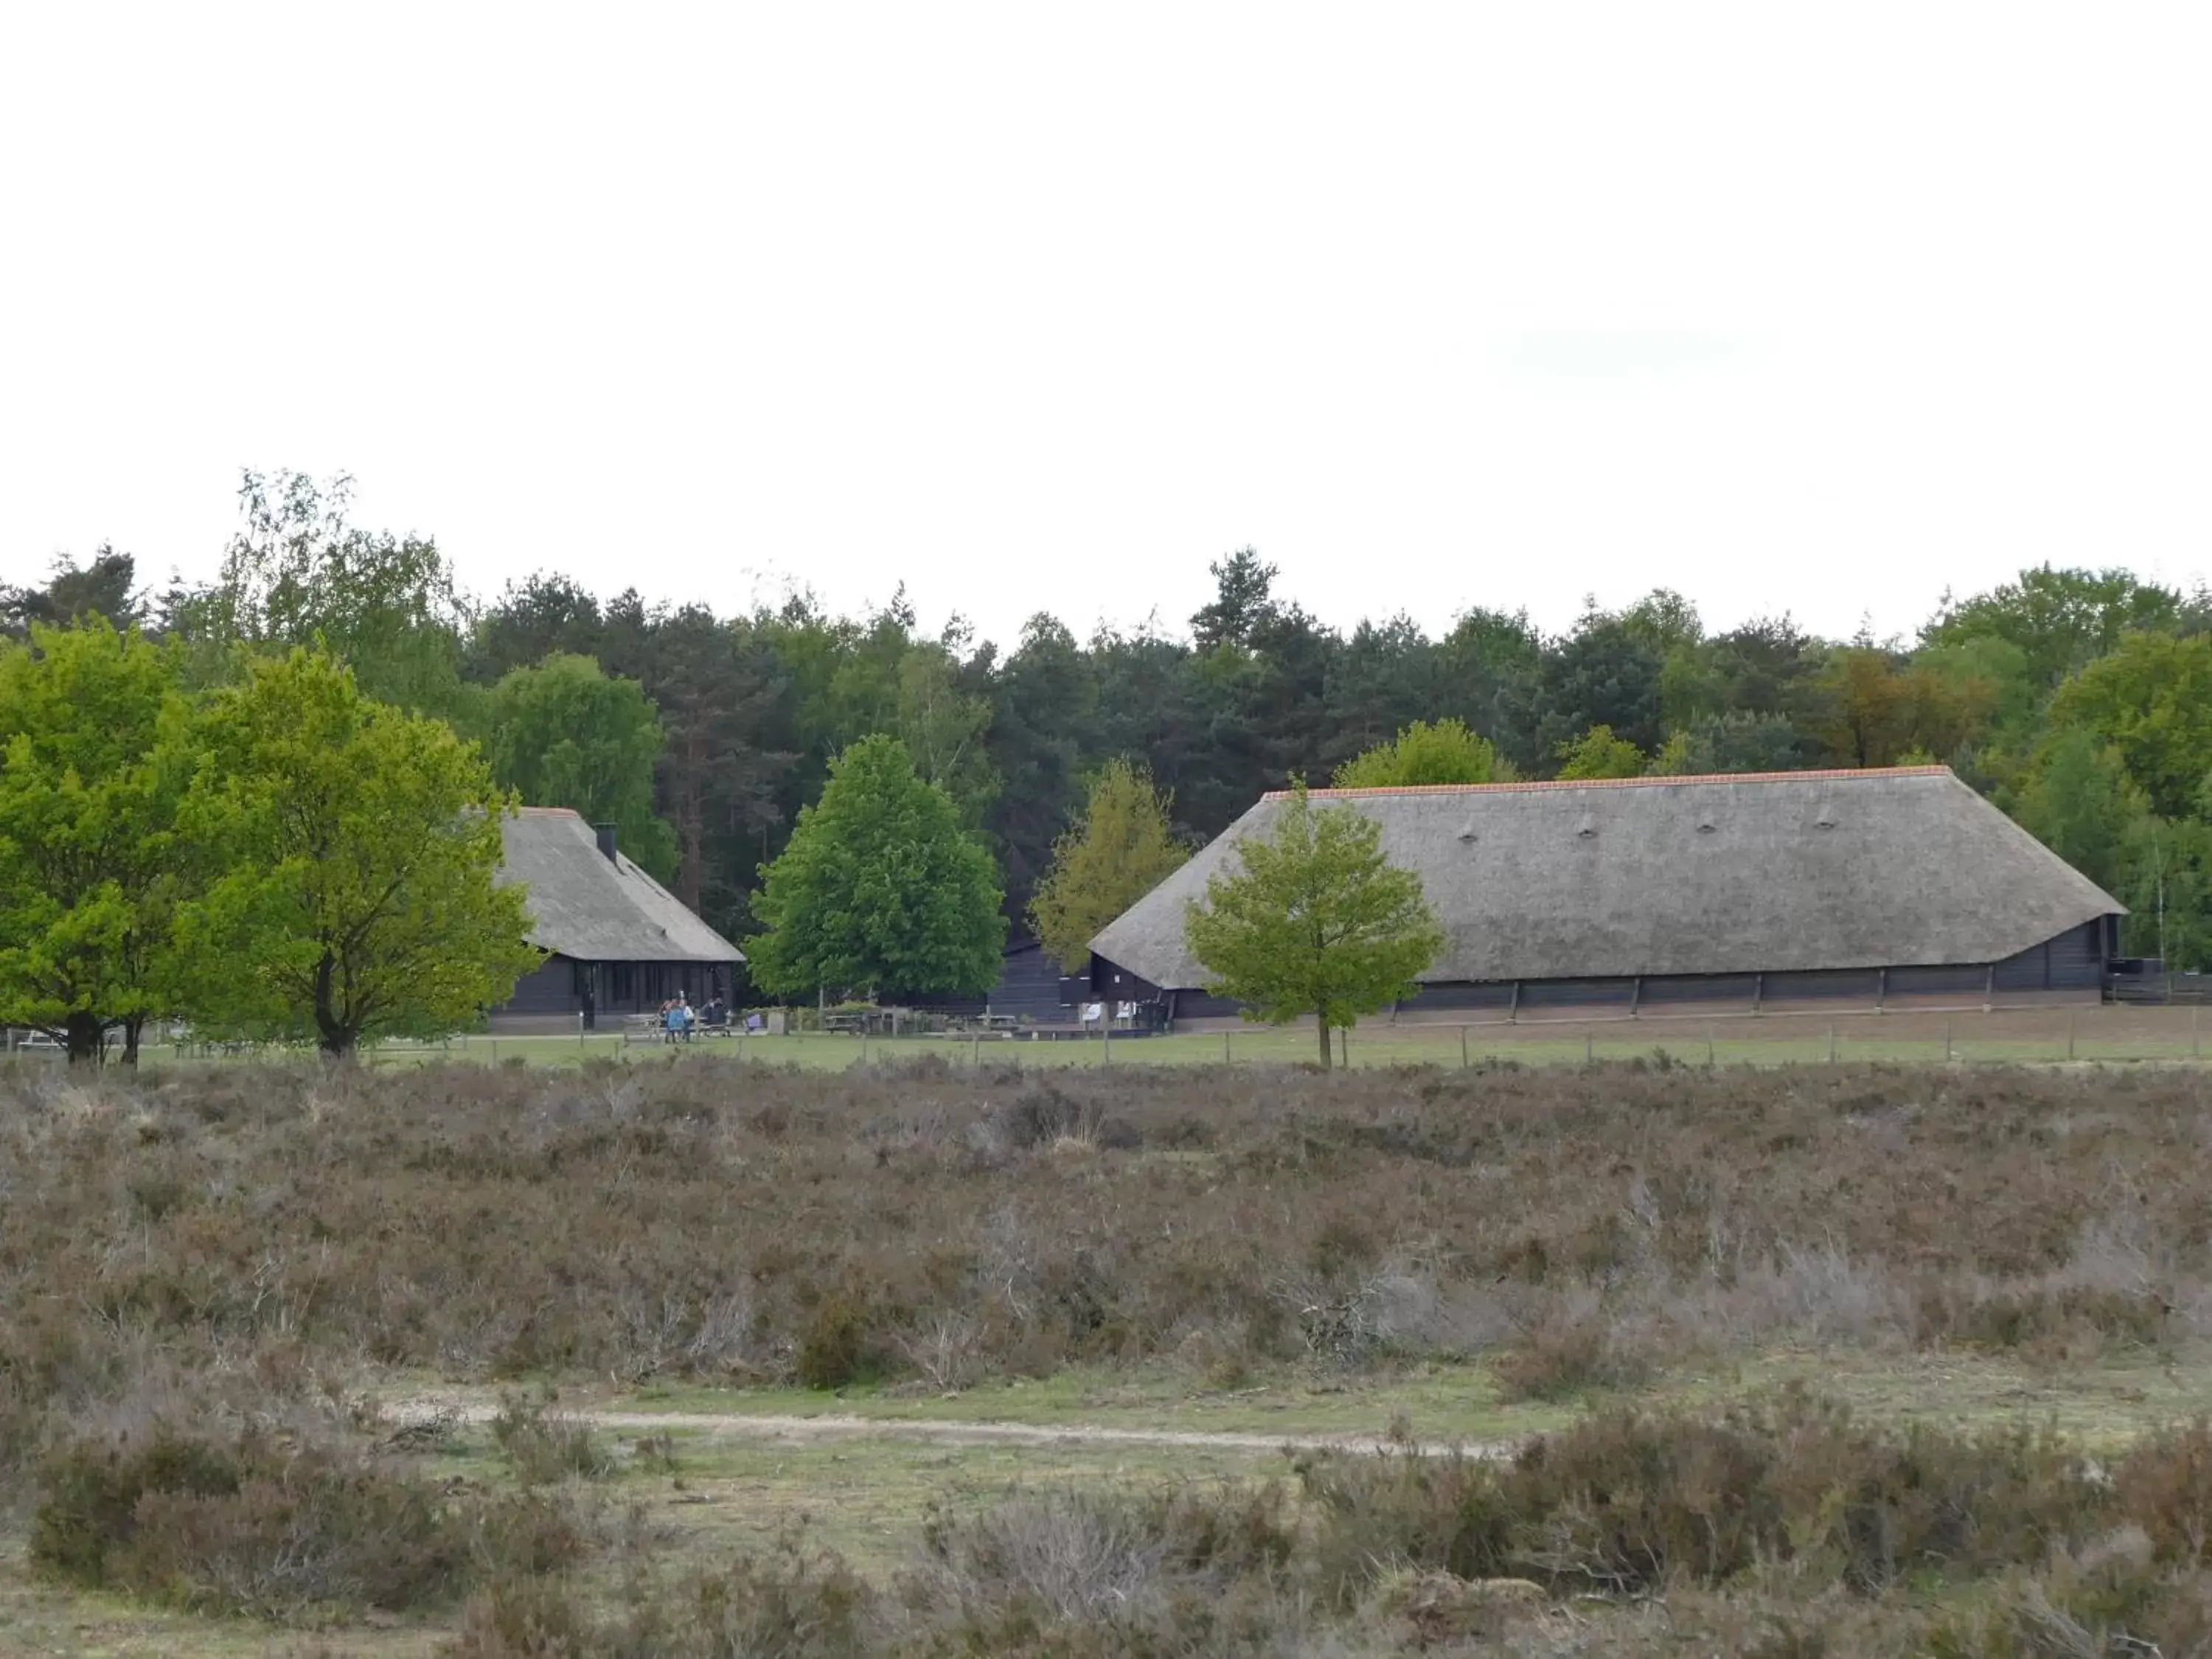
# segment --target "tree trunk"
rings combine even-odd
[[[1317,1025],[1319,1039],[1319,1063],[1325,1073],[1332,1068],[1333,1058],[1331,1042],[1331,1029],[1323,1012],[1317,1012]]]
[[[76,1012],[68,1015],[64,1022],[64,1033],[68,1061],[72,1066],[85,1063],[100,1064],[105,1061],[104,1041],[105,1025],[96,1014],[87,1012]]]
[[[126,1018],[123,1024],[125,1040],[121,1060],[124,1065],[135,1068],[138,1065],[141,1038],[145,1020],[143,1015],[135,1015]]]
[[[320,1049],[327,1060],[340,1060],[352,1058],[358,1032],[341,1018],[335,1006],[334,961],[326,951],[317,964],[314,994],[314,1014]]]

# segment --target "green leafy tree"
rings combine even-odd
[[[872,990],[879,995],[983,993],[997,981],[1006,927],[993,862],[985,849],[963,830],[957,808],[943,789],[919,777],[904,744],[880,733],[858,741],[833,763],[820,801],[802,811],[785,850],[763,871],[763,887],[753,896],[753,915],[768,930],[748,945],[749,968],[755,981],[774,994],[796,998],[827,990]]]
[[[962,686],[962,665],[947,644],[922,644],[908,649],[897,668],[896,731],[913,757],[918,775],[944,789],[960,809],[964,828],[978,829],[1000,785],[986,746],[993,712],[988,696],[971,693]]]
[[[1056,842],[1051,866],[1030,908],[1030,923],[1053,958],[1072,975],[1086,961],[1091,939],[1188,860],[1188,851],[1176,842],[1170,825],[1170,799],[1125,758],[1110,760],[1092,784],[1080,823]]]
[[[1019,646],[992,678],[994,705],[987,738],[993,768],[1004,782],[988,812],[987,823],[1001,860],[1010,911],[1024,915],[1054,858],[1056,841],[1080,808],[1085,795],[1082,757],[1097,751],[1093,728],[1097,715],[1097,685],[1091,665],[1066,628],[1042,613],[1025,623]]]
[[[613,823],[627,854],[664,884],[675,880],[677,862],[676,833],[653,811],[655,773],[665,740],[656,708],[635,681],[606,675],[592,658],[556,653],[535,666],[513,669],[491,690],[484,704],[485,749],[497,783],[516,792],[526,805],[569,807],[593,823]]]
[[[1702,717],[1687,728],[1672,734],[1651,768],[1654,774],[1705,775],[1784,771],[1800,766],[1800,737],[1791,722],[1782,715],[1731,712]]]
[[[2125,881],[2112,890],[2130,906],[2127,931],[2129,947],[2135,954],[2156,955],[2172,969],[2201,971],[2212,967],[2212,823],[2202,818],[2165,820],[2147,813],[2136,817],[2129,826],[2124,860]]]
[[[1418,786],[1486,783],[1511,775],[1511,769],[1502,763],[1493,745],[1458,720],[1447,718],[1432,725],[1417,719],[1393,738],[1371,747],[1339,768],[1332,778],[1333,787],[1340,788],[1410,787]]]
[[[1547,648],[1535,691],[1541,712],[1533,724],[1547,754],[1597,725],[1605,725],[1642,750],[1653,750],[1663,740],[1662,655],[1650,644],[1645,628],[1592,608],[1587,611],[1570,635]]]
[[[1817,684],[1826,709],[1823,731],[1832,758],[1849,766],[1871,768],[1897,764],[1914,750],[1948,757],[1983,732],[1996,704],[1996,690],[1990,682],[1950,661],[1909,663],[1863,636],[1835,652]]]
[[[1561,745],[1558,751],[1560,762],[1558,778],[1569,781],[1593,781],[1642,776],[1646,769],[1645,757],[1633,744],[1617,736],[1610,726],[1602,724],[1592,727],[1579,738]]]
[[[353,669],[366,695],[415,711],[454,716],[467,706],[459,670],[470,617],[448,564],[432,538],[367,530],[349,521],[353,482],[343,474],[322,483],[289,471],[266,475],[247,471],[239,492],[244,523],[226,550],[217,581],[211,588],[169,597],[164,626],[194,646],[195,673],[208,684],[236,678],[240,647],[261,651],[319,647]]]
[[[1261,561],[1254,548],[1249,546],[1209,564],[1209,572],[1217,580],[1217,596],[1191,617],[1191,626],[1200,649],[1206,652],[1224,646],[1250,647],[1257,632],[1273,617],[1278,608],[1272,594],[1278,567]]]
[[[2046,566],[2023,571],[2016,580],[1959,603],[1948,600],[1923,633],[1929,645],[1949,646],[1982,636],[2001,639],[2021,649],[2024,672],[2039,690],[2049,690],[2070,674],[2117,649],[2130,631],[2174,631],[2183,622],[2184,605],[2180,595],[2118,568],[2099,571]]]
[[[198,861],[178,833],[178,809],[198,757],[189,712],[175,688],[168,656],[134,632],[120,634],[96,612],[74,629],[31,625],[29,643],[0,648],[0,1023],[40,1029],[64,1042],[72,1063],[103,1058],[108,1032],[121,1028],[125,1062],[136,1062],[143,1024],[176,1008],[182,969],[174,932],[177,908]]]
[[[2118,753],[2086,729],[2070,728],[2055,733],[2045,746],[2034,772],[2020,797],[2014,814],[2021,824],[2067,861],[2112,893],[2120,893],[2128,885],[2130,847],[2136,822],[2148,814],[2145,796],[2129,777]]]
[[[55,559],[46,585],[41,588],[0,586],[0,627],[21,637],[33,623],[64,626],[86,617],[103,617],[115,629],[126,629],[143,622],[146,607],[137,589],[135,558],[102,544],[88,565],[80,567],[66,556]]]
[[[1391,866],[1381,850],[1379,823],[1349,804],[1316,808],[1302,786],[1283,805],[1269,835],[1243,838],[1235,848],[1239,866],[1209,878],[1204,902],[1187,905],[1184,930],[1190,950],[1207,971],[1210,992],[1243,1003],[1246,1018],[1279,1025],[1310,1013],[1316,1016],[1320,1064],[1330,1066],[1330,1032],[1410,994],[1447,943],[1416,872]]]
[[[2117,749],[2130,775],[2148,795],[2154,810],[2165,817],[2181,818],[2194,813],[2212,768],[2212,634],[2179,638],[2160,632],[2129,634],[2112,653],[2091,663],[2062,686],[2052,700],[2050,713],[2054,725],[2082,726]]]
[[[211,763],[187,809],[198,834],[230,853],[230,866],[185,917],[198,962],[194,1020],[212,1029],[314,1039],[331,1057],[349,1056],[363,1041],[388,1034],[437,1035],[465,1025],[510,995],[517,979],[541,959],[526,942],[525,892],[495,882],[501,859],[501,819],[511,805],[476,750],[444,724],[370,701],[346,668],[324,655],[297,651],[253,664],[245,683],[217,694],[204,719]]]

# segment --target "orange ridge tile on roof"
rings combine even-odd
[[[1781,781],[1826,781],[1887,777],[1949,775],[1952,769],[1943,764],[1879,768],[1838,769],[1747,773],[1638,776],[1626,778],[1527,780],[1470,784],[1444,784],[1309,789],[1310,799],[1344,799],[1384,795],[1449,794],[1667,786],[1693,784],[1734,784]],[[1277,800],[1292,798],[1295,790],[1267,791],[1262,799]]]

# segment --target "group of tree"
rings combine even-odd
[[[306,649],[247,659],[219,690],[189,690],[182,646],[155,642],[94,612],[64,627],[35,621],[0,653],[0,1024],[51,1032],[76,1060],[102,1057],[116,1033],[131,1062],[149,1021],[185,1019],[204,1036],[310,1040],[336,1055],[380,1033],[452,1029],[504,997],[538,957],[526,945],[521,893],[495,884],[507,794],[450,726],[368,699],[345,665]]]
[[[1170,855],[1215,836],[1262,793],[1297,776],[1344,786],[1947,763],[2131,906],[2131,947],[2190,966],[2212,960],[2212,602],[2112,570],[2044,568],[1939,610],[1911,641],[1817,639],[1784,616],[1714,629],[1681,597],[1662,590],[1547,634],[1522,614],[1473,607],[1440,634],[1401,616],[1330,627],[1281,592],[1275,569],[1248,549],[1214,562],[1215,594],[1182,627],[1101,628],[1086,640],[1042,613],[1004,650],[958,622],[927,634],[902,592],[863,617],[834,617],[806,594],[728,617],[541,574],[486,601],[467,596],[434,541],[352,525],[346,488],[282,474],[245,480],[242,523],[212,583],[143,592],[128,556],[108,550],[40,587],[0,597],[0,620],[17,629],[94,611],[173,649],[186,694],[223,690],[254,655],[318,647],[353,669],[363,695],[445,724],[478,745],[497,787],[622,823],[623,842],[684,901],[758,957],[791,878],[770,869],[824,800],[838,760],[866,738],[896,738],[915,781],[941,793],[957,832],[983,849],[1007,929],[1046,935],[1063,958],[1108,902],[1142,894]],[[1123,834],[1086,817],[1109,775],[1108,816],[1123,812],[1139,784],[1167,808],[1164,845],[1131,847],[1132,873],[1102,878],[1092,847]],[[763,988],[841,960],[826,944],[793,954],[768,944]],[[906,974],[876,958],[861,976],[888,988]]]

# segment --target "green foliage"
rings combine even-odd
[[[963,826],[975,830],[1000,786],[984,741],[992,717],[989,700],[962,687],[960,665],[950,650],[940,645],[910,647],[901,659],[897,671],[896,732],[907,746],[920,777],[942,788],[960,807]]]
[[[2123,639],[2112,653],[2087,665],[2060,688],[2051,701],[2050,714],[2053,725],[2081,726],[2118,750],[2130,777],[2147,794],[2154,811],[2176,818],[2202,811],[2203,791],[2212,775],[2212,634],[2181,638],[2161,633],[2134,633]]]
[[[1510,768],[1502,763],[1493,745],[1457,720],[1447,718],[1432,724],[1418,720],[1399,732],[1395,738],[1369,749],[1336,769],[1331,784],[1337,788],[1409,787],[1419,786],[1486,783],[1512,775]]]
[[[1547,757],[1595,726],[1605,725],[1641,750],[1655,750],[1663,740],[1662,679],[1666,659],[1650,640],[1650,626],[1592,610],[1543,659],[1539,691],[1544,707],[1537,723],[1537,736]]]
[[[1997,701],[1997,689],[1979,678],[1956,673],[1954,665],[1911,664],[1863,639],[1833,653],[1817,684],[1826,708],[1821,731],[1834,761],[1855,768],[1893,766],[1915,750],[1940,757],[1952,756],[1984,731]]]
[[[1329,1032],[1407,994],[1447,943],[1415,872],[1390,866],[1381,849],[1378,823],[1350,805],[1316,808],[1302,785],[1283,805],[1271,833],[1237,842],[1238,869],[1218,872],[1208,880],[1205,902],[1188,904],[1184,927],[1191,951],[1207,971],[1211,992],[1245,1004],[1247,1018],[1281,1024],[1310,1012],[1317,1017],[1321,1063],[1329,1063]]]
[[[1031,924],[1050,955],[1070,974],[1077,972],[1088,957],[1091,939],[1187,860],[1188,855],[1170,829],[1170,799],[1124,758],[1110,760],[1092,785],[1081,821],[1055,843],[1052,865],[1029,910]]]
[[[442,724],[371,702],[347,670],[327,658],[297,650],[283,659],[254,663],[246,682],[216,697],[206,719],[213,770],[186,805],[197,834],[231,856],[228,870],[186,914],[185,929],[198,953],[195,1022],[212,1029],[312,1036],[329,1054],[349,1054],[362,1040],[388,1033],[431,1034],[462,1027],[509,995],[517,979],[540,959],[524,942],[527,924],[523,892],[494,884],[501,854],[501,817],[511,805],[477,754]]]
[[[534,666],[513,669],[492,689],[485,704],[486,754],[498,784],[516,793],[526,805],[569,807],[593,823],[614,823],[623,853],[657,878],[666,883],[676,878],[677,853],[674,830],[653,811],[655,769],[666,738],[655,708],[635,681],[605,675],[590,657],[556,653]]]
[[[215,586],[171,600],[171,629],[191,643],[201,678],[235,679],[241,652],[317,647],[354,670],[366,696],[416,711],[453,715],[463,706],[459,661],[466,614],[447,563],[432,539],[367,530],[348,521],[353,481],[342,474],[322,483],[289,471],[266,475],[247,471],[239,491],[244,525],[229,544]]]
[[[126,1030],[125,1058],[135,1060],[137,1031],[146,1018],[174,1010],[186,975],[173,935],[178,905],[198,872],[198,857],[179,836],[178,808],[200,758],[190,712],[173,685],[172,659],[135,632],[120,634],[96,614],[70,630],[32,625],[29,644],[0,647],[0,1022],[44,1030],[67,1043],[72,1060],[100,1056],[105,1033],[119,1025]]]
[[[1926,644],[1948,647],[1984,637],[2002,640],[2019,649],[2026,678],[2045,692],[2096,659],[2115,650],[2130,630],[2173,631],[2182,615],[2180,595],[2142,580],[2126,570],[2057,569],[2045,564],[1978,596],[1946,605],[1923,634]]]
[[[1609,726],[1598,725],[1573,741],[1561,744],[1558,751],[1560,763],[1557,776],[1563,781],[1595,781],[1640,776],[1645,772],[1645,757],[1634,744],[1617,736]]]
[[[136,585],[136,562],[132,556],[103,544],[88,564],[80,567],[72,560],[57,557],[44,588],[0,586],[0,627],[21,638],[34,623],[65,627],[85,618],[102,617],[114,629],[124,631],[143,622],[145,607]]]
[[[1790,720],[1781,715],[1731,711],[1702,717],[1686,730],[1675,732],[1651,768],[1654,772],[1680,775],[1770,772],[1792,769],[1801,764],[1802,738]]]
[[[1276,613],[1271,589],[1279,570],[1273,564],[1261,562],[1255,549],[1248,546],[1208,565],[1217,584],[1216,598],[1190,618],[1194,639],[1201,652],[1223,646],[1249,647],[1258,632]]]
[[[2126,885],[2131,834],[2138,819],[2147,815],[2148,802],[2129,777],[2118,751],[2087,730],[2070,727],[2054,733],[2014,811],[2019,822],[2061,857],[2109,890],[2118,893]]]
[[[774,994],[803,998],[823,989],[872,988],[880,995],[981,993],[996,982],[1006,928],[990,856],[961,826],[957,810],[943,789],[919,777],[905,746],[895,738],[875,735],[855,743],[834,763],[819,802],[802,811],[788,846],[766,870],[752,908],[768,930],[748,950],[752,978]]]

